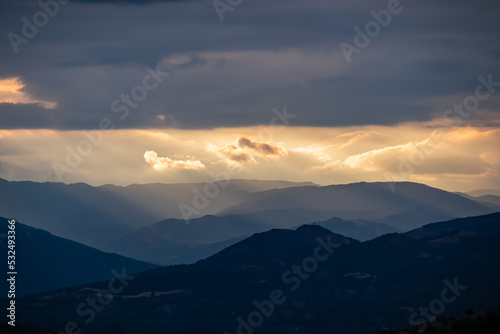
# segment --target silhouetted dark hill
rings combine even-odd
[[[292,261],[314,249],[318,244],[317,238],[330,239],[332,243],[342,246],[357,242],[356,240],[335,234],[320,226],[316,225],[303,225],[295,230],[273,229],[269,231],[255,234],[249,238],[239,242],[208,258],[200,263],[209,264],[216,264],[234,266],[241,265],[243,257],[245,265],[259,265],[274,259],[281,261],[285,259]]]
[[[494,310],[490,310],[477,314],[469,314],[460,318],[452,317],[437,317],[436,321],[430,324],[423,330],[417,326],[403,330],[382,330],[376,334],[417,334],[421,333],[438,334],[498,334],[500,326],[500,308]],[[465,311],[471,311],[470,309]]]
[[[497,223],[500,221],[500,212],[482,216],[474,217],[461,218],[449,221],[429,224],[417,229],[404,233],[408,236],[417,239],[436,239],[445,236],[450,237],[465,233],[475,234],[487,236],[500,236],[500,224]]]
[[[306,226],[295,230],[274,230],[254,235],[205,260],[192,265],[173,266],[145,272],[128,281],[125,289],[87,325],[85,316],[75,315],[74,307],[107,287],[108,282],[18,299],[19,306],[24,311],[19,316],[19,323],[61,330],[68,320],[72,319],[87,333],[125,334],[166,332],[171,333],[295,333],[322,334],[330,333],[349,334],[372,333],[383,328],[407,328],[411,315],[442,296],[445,288],[456,297],[445,308],[440,316],[460,315],[466,307],[481,310],[497,307],[500,296],[500,237],[497,232],[500,221],[497,215],[475,217],[474,226],[480,226],[479,231],[470,231],[470,224],[460,225],[448,234],[441,226],[453,225],[452,221],[434,224],[430,228],[440,230],[425,237],[415,236],[413,231],[407,235],[390,234],[362,243],[334,234],[319,226]],[[258,312],[268,314],[259,321]],[[263,300],[275,300],[272,307]]]
[[[47,330],[42,330],[26,326],[19,325],[13,326],[9,325],[5,323],[0,323],[0,333],[5,334],[53,334],[51,331]]]
[[[122,268],[126,268],[128,273],[135,273],[158,267],[153,265],[121,256],[116,254],[106,253],[90,247],[65,239],[57,237],[41,229],[36,229],[20,223],[16,222],[15,229],[17,281],[16,295],[19,296],[58,289],[66,287],[101,281],[113,277],[112,270],[121,271]],[[0,217],[0,248],[7,257],[7,242],[8,220]],[[7,291],[7,282],[3,279],[0,284],[1,291]]]

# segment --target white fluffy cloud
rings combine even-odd
[[[205,168],[205,164],[188,156],[186,160],[174,159],[167,157],[158,157],[158,154],[154,151],[146,151],[144,155],[145,162],[151,165],[156,169],[164,169],[168,170],[179,169],[190,169],[194,170],[201,169]]]

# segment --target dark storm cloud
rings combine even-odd
[[[35,103],[31,104],[22,104],[0,103],[0,111],[1,129],[35,129],[39,128],[48,129],[81,128],[93,129],[99,119],[93,119],[86,114],[67,113],[57,110],[44,108],[43,106]]]
[[[21,77],[27,92],[36,100],[58,103],[57,110],[45,110],[35,105],[0,105],[0,128],[48,128],[63,129],[96,128],[103,117],[110,117],[119,128],[171,127],[204,128],[269,124],[272,108],[287,105],[292,113],[301,115],[292,125],[299,126],[389,125],[409,121],[427,121],[474,92],[478,76],[491,74],[500,82],[500,3],[492,1],[402,1],[404,11],[392,17],[391,23],[358,54],[354,54],[349,65],[338,48],[341,42],[353,44],[355,25],[363,28],[372,18],[369,11],[387,8],[387,1],[336,2],[324,0],[302,1],[247,1],[226,14],[224,22],[220,22],[211,1],[146,1],[148,6],[133,6],[145,1],[100,1],[82,0],[61,6],[58,13],[27,43],[19,46],[19,54],[15,54],[7,37],[8,32],[21,33],[23,16],[31,19],[40,8],[35,1],[3,1],[0,16],[0,78]],[[154,68],[162,60],[162,68],[172,73],[122,120],[110,107],[113,101],[142,83],[147,66]],[[489,109],[488,120],[499,110],[498,99],[494,97],[481,105]]]
[[[193,1],[191,0],[71,0],[74,2],[88,3],[97,4],[124,4],[122,3],[129,4],[139,5],[146,4],[163,2],[167,3],[172,2],[178,2]]]

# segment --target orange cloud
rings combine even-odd
[[[287,151],[281,147],[267,143],[254,141],[245,137],[239,137],[236,142],[236,144],[229,144],[222,147],[219,147],[209,143],[208,150],[213,151],[230,162],[242,163],[247,162],[255,162],[254,154],[255,155],[263,157],[280,158],[287,155]]]
[[[22,103],[37,103],[48,109],[54,109],[57,105],[56,103],[44,101],[36,100],[30,97],[29,95],[22,91],[24,87],[19,77],[12,77],[14,78],[0,79],[0,103],[15,103],[13,104]]]
[[[238,140],[238,146],[242,149],[248,148],[263,156],[271,156],[282,157],[286,155],[286,151],[282,148],[278,146],[251,140],[241,136]]]
[[[243,151],[242,149],[235,145],[226,145],[226,146],[220,149],[219,152],[225,157],[232,161],[237,162],[243,162],[254,161],[253,157],[249,154]]]

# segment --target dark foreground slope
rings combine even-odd
[[[102,281],[113,277],[112,270],[120,271],[124,267],[130,274],[158,267],[151,264],[124,257],[116,254],[106,253],[90,247],[65,239],[57,237],[41,229],[36,229],[20,223],[15,222],[15,269],[18,273],[16,283],[16,297],[20,296],[72,286]],[[8,220],[0,217],[0,244],[1,254],[5,256],[7,262],[7,246]],[[0,291],[7,291],[7,283],[3,278],[0,282]]]
[[[435,321],[429,324],[425,329],[425,333],[432,334],[498,334],[500,327],[500,308],[493,310],[488,310],[475,315],[472,309],[465,310],[468,314],[460,318],[450,317],[440,317]],[[377,334],[415,334],[424,333],[420,327],[414,327],[404,330],[382,330]]]
[[[498,307],[500,296],[500,235],[499,231],[500,213],[483,216],[426,226],[424,232],[414,231],[406,235],[390,234],[362,243],[334,234],[320,226],[308,225],[295,230],[273,230],[250,237],[205,260],[192,265],[174,266],[150,271],[123,280],[124,287],[120,293],[113,296],[109,291],[109,282],[28,297],[19,300],[19,323],[61,331],[70,320],[86,333],[126,334],[141,333],[307,333],[314,334],[331,333],[348,334],[373,333],[384,328],[405,328],[411,326],[410,320],[419,321],[425,318],[418,309],[428,307],[444,296],[448,300],[439,316],[460,315],[468,307],[478,311]]]

